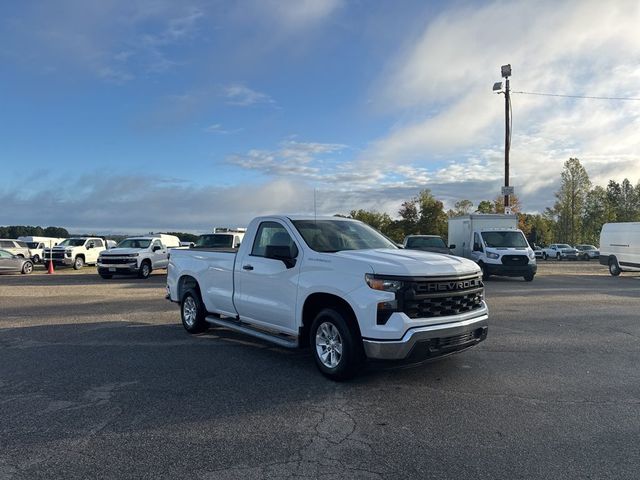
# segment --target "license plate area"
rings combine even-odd
[[[116,268],[114,267],[109,267],[109,272],[115,272],[116,270]]]

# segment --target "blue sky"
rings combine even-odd
[[[503,97],[490,92],[502,64],[513,64],[512,89],[584,95],[640,97],[640,7],[637,2],[464,2],[301,0],[248,0],[235,2],[112,0],[97,2],[63,0],[56,2],[14,2],[3,4],[0,14],[1,112],[0,224],[58,225],[101,232],[171,229],[206,231],[214,225],[241,225],[260,213],[312,213],[315,189],[320,214],[346,213],[355,208],[375,209],[395,215],[401,202],[428,187],[449,206],[463,197],[476,202],[496,197],[503,177]],[[512,181],[527,211],[539,211],[552,204],[563,162],[571,156],[580,157],[595,183],[627,177],[636,183],[640,176],[640,101],[596,101],[513,95]]]

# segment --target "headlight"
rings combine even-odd
[[[381,278],[375,278],[375,276],[371,274],[365,274],[365,280],[369,287],[376,290],[392,292],[396,292],[403,286],[403,282],[398,280],[394,280]]]
[[[65,255],[67,256],[71,256],[72,252],[71,250],[65,250]]]
[[[487,252],[486,254],[487,258],[493,259],[497,259],[499,258],[499,254],[491,252]]]
[[[139,253],[132,253],[134,254],[129,254],[128,257],[138,257],[139,255]]]

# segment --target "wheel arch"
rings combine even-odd
[[[177,288],[178,302],[182,302],[182,298],[185,292],[191,289],[195,289],[202,299],[201,292],[198,281],[192,275],[185,274],[180,277],[177,284]]]
[[[299,338],[300,346],[308,346],[309,342],[309,334],[313,321],[319,312],[326,308],[333,308],[342,311],[347,316],[346,320],[353,329],[357,336],[361,338],[361,333],[355,312],[351,305],[344,299],[334,294],[323,292],[316,292],[311,294],[306,298],[302,309],[301,326],[299,329]]]

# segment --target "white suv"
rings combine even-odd
[[[31,253],[26,243],[22,241],[10,239],[0,239],[0,249],[7,251],[16,256],[22,258],[31,259]]]
[[[48,261],[53,261],[54,265],[62,265],[73,266],[74,269],[79,270],[85,265],[92,265],[96,264],[100,253],[106,249],[104,240],[97,237],[75,237],[66,239],[59,244],[50,249],[45,247],[43,255],[45,266],[48,266]]]
[[[160,235],[128,238],[119,243],[116,247],[102,252],[98,260],[98,274],[105,279],[110,279],[115,274],[136,275],[140,278],[148,278],[153,270],[166,269],[168,264],[168,257],[169,249],[179,247],[180,243],[179,238],[171,235],[158,234]]]

